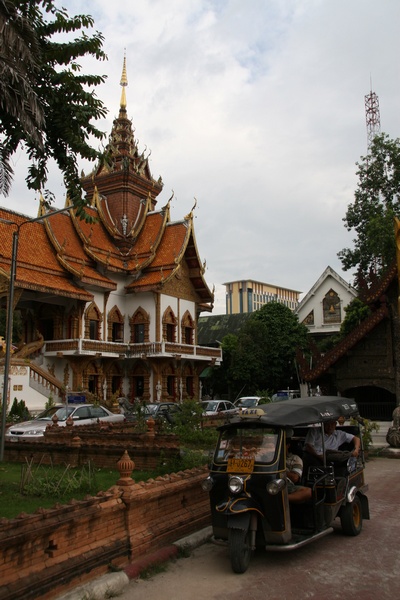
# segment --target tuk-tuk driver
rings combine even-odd
[[[291,453],[290,443],[291,443],[290,438],[286,438],[286,471],[288,491],[288,496],[289,502],[296,503],[303,503],[312,499],[312,492],[311,488],[299,485],[298,484],[301,480],[303,468],[303,464],[302,460],[298,455]]]
[[[345,443],[353,443],[354,449],[352,452],[352,456],[358,457],[360,449],[360,438],[344,431],[345,430],[336,430],[336,420],[332,420],[324,423],[324,444],[325,450],[339,450],[340,446]],[[321,461],[323,460],[323,447],[321,433],[321,429],[318,427],[310,427],[306,436],[305,441],[304,449],[307,453]]]

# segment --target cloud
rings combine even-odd
[[[95,28],[103,33],[108,62],[98,64],[88,57],[81,62],[85,71],[108,74],[107,82],[96,92],[111,111],[100,127],[109,133],[119,107],[122,60],[126,51],[129,85],[127,89],[128,112],[141,147],[152,151],[150,162],[154,177],[161,175],[165,184],[159,206],[175,191],[171,218],[181,219],[193,205],[193,197],[198,198],[195,225],[200,256],[207,261],[206,277],[210,287],[216,284],[216,314],[225,312],[224,282],[244,278],[255,279],[307,292],[328,264],[349,282],[353,274],[343,273],[336,253],[353,240],[342,221],[357,184],[355,164],[368,149],[363,96],[370,91],[370,80],[380,99],[382,130],[394,138],[398,136],[399,72],[398,64],[400,3],[396,0],[338,0],[329,3],[322,0],[252,0],[245,3],[234,0],[127,0],[114,4],[106,0],[87,0],[83,10],[81,1],[62,0],[70,14],[85,12],[95,17]],[[21,153],[15,159],[17,176],[8,205],[27,214],[36,214],[35,196],[22,185],[27,163]],[[50,183],[57,196],[57,205],[62,206],[65,197],[59,177],[52,171]]]

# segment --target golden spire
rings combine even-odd
[[[122,90],[120,104],[120,108],[124,110],[126,109],[126,97],[125,88],[128,84],[128,82],[126,70],[126,56],[124,53],[123,66],[122,73],[120,83]]]

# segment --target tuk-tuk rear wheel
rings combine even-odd
[[[345,535],[356,536],[361,532],[362,528],[362,509],[361,502],[358,496],[356,495],[353,501],[343,506],[340,513],[340,517],[342,529]]]
[[[246,530],[231,528],[229,534],[229,547],[232,570],[236,573],[240,574],[245,572],[249,565],[251,557],[250,534],[250,530]]]

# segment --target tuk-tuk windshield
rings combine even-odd
[[[269,428],[258,427],[256,428],[246,428],[228,429],[221,432],[215,455],[216,462],[226,462],[230,459],[248,458],[253,460],[257,463],[269,463],[273,462],[275,456],[278,439],[278,434],[275,429]]]

